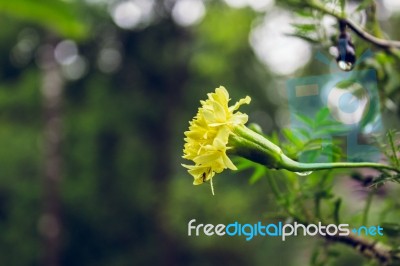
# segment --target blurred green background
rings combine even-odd
[[[323,44],[313,46],[299,38],[287,36],[295,19],[285,1],[237,0],[213,1],[191,0],[88,0],[84,1],[64,0],[2,0],[0,6],[0,265],[214,265],[221,262],[232,265],[308,265],[313,246],[319,240],[303,237],[291,238],[285,242],[272,238],[257,238],[247,243],[243,237],[188,237],[186,224],[192,219],[197,219],[197,223],[250,223],[267,220],[267,215],[277,209],[266,182],[262,180],[255,185],[249,185],[248,173],[225,172],[215,179],[216,196],[212,196],[209,185],[192,186],[193,179],[182,166],[183,133],[188,127],[188,122],[196,113],[200,99],[220,85],[227,86],[233,101],[250,94],[253,103],[243,108],[253,122],[258,122],[267,134],[288,126],[289,116],[284,82],[289,78],[330,73],[330,66],[313,59],[316,52],[321,52],[332,62],[333,58]],[[386,32],[393,38],[400,37],[396,27],[400,26],[399,7],[384,0],[381,4],[381,18]],[[326,17],[320,26],[333,31],[335,21]],[[348,263],[358,262],[353,255],[345,257]]]

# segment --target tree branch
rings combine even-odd
[[[331,235],[327,234],[319,236],[331,242],[335,242],[343,244],[352,247],[365,257],[371,259],[375,259],[383,266],[395,265],[399,265],[400,259],[400,252],[396,252],[393,248],[380,242],[376,241],[360,236],[354,234],[350,232],[351,234],[343,236],[339,235]],[[288,210],[286,210],[293,219],[305,225],[309,225],[310,221],[303,220],[303,219]]]
[[[394,262],[399,263],[400,259],[399,255],[393,252],[392,248],[383,244],[379,242],[370,240],[350,233],[349,235],[345,236],[338,236],[340,235],[331,236],[327,235],[323,237],[330,241],[342,243],[351,246],[365,256],[365,257],[377,259],[381,265],[390,265]]]
[[[341,14],[332,9],[328,9],[325,5],[321,3],[317,0],[312,0],[305,2],[308,6],[324,13],[334,17],[346,23],[351,30],[355,33],[361,38],[379,48],[387,50],[395,48],[400,49],[400,41],[387,40],[375,37],[366,31],[360,26],[351,20],[345,17]]]

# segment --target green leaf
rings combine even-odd
[[[241,171],[255,167],[256,165],[255,163],[251,161],[241,157],[235,157],[233,161],[234,161],[234,163],[238,169],[240,171]]]
[[[317,125],[318,125],[325,121],[329,119],[330,113],[330,112],[329,108],[325,108],[321,109],[317,114],[316,117],[316,121]]]
[[[302,33],[315,32],[317,28],[318,27],[314,24],[300,24],[292,23],[291,25],[294,27],[297,32]]]
[[[336,87],[340,89],[346,89],[353,85],[353,84],[357,82],[355,79],[347,79],[349,80],[344,80],[337,83],[335,86]]]
[[[280,146],[278,145],[280,145],[279,137],[277,132],[273,132],[269,139],[270,139],[270,141],[276,145]]]
[[[345,7],[346,1],[344,0],[339,0],[340,4],[340,9],[343,15],[345,12]]]
[[[316,162],[317,158],[320,157],[320,153],[322,153],[318,150],[305,150],[307,151],[303,151],[301,155],[303,161],[307,163],[312,163]]]
[[[310,141],[309,141],[304,145],[303,149],[304,151],[319,150],[322,148],[322,143],[321,139],[315,139]]]
[[[283,129],[282,132],[286,139],[287,139],[298,148],[302,147],[303,145],[302,141],[289,129]]]
[[[311,134],[310,133],[307,129],[303,128],[296,128],[294,129],[293,130],[294,134],[300,135],[307,139],[310,139],[311,138]]]
[[[250,184],[254,184],[255,183],[259,180],[264,176],[266,172],[266,168],[262,166],[257,166],[254,172],[250,178],[249,181]]]
[[[343,126],[335,126],[325,127],[324,129],[316,131],[315,133],[315,137],[325,137],[331,135],[337,135],[348,131],[348,130],[345,126],[341,125]]]
[[[386,235],[390,236],[391,237],[396,237],[400,236],[400,224],[396,223],[384,223],[381,225]]]
[[[357,6],[356,12],[363,10],[369,7],[373,2],[373,0],[365,0],[361,2],[358,7]]]
[[[292,33],[290,34],[286,34],[284,35],[289,36],[299,38],[304,40],[305,41],[309,42],[313,44],[319,44],[320,42],[320,40],[313,37],[305,34],[303,33]]]
[[[295,114],[296,119],[303,123],[309,127],[312,128],[314,128],[314,121],[310,118],[306,116],[298,114]]]
[[[300,9],[296,10],[296,15],[298,15],[304,18],[311,18],[313,17],[313,13],[312,13],[311,9]]]
[[[400,168],[400,162],[397,156],[397,151],[395,147],[394,137],[395,133],[391,130],[389,130],[387,134],[388,137],[391,150],[392,153],[390,157],[393,164],[398,168]]]
[[[320,127],[327,127],[336,126],[334,127],[340,126],[338,127],[343,126],[343,124],[335,120],[331,119],[326,119],[328,120],[323,120],[317,125]]]
[[[51,29],[63,37],[77,39],[83,39],[87,32],[87,27],[80,17],[77,16],[76,6],[66,2],[58,0],[14,0],[10,1],[0,1],[0,12],[20,19],[30,21],[39,24],[45,28]]]
[[[334,220],[336,224],[340,224],[340,219],[339,215],[340,209],[342,202],[341,198],[338,198],[338,199],[334,201],[333,206],[334,204],[333,213]]]

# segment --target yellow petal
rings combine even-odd
[[[224,162],[227,168],[228,168],[232,170],[237,170],[237,168],[229,158],[226,154],[223,157]]]
[[[248,119],[247,115],[239,112],[235,112],[241,105],[250,103],[251,99],[247,96],[246,98],[240,100],[231,107],[228,106],[229,100],[229,94],[223,86],[219,86],[213,93],[208,93],[208,99],[200,101],[201,106],[193,120],[189,122],[189,130],[184,133],[185,137],[184,139],[185,143],[183,151],[183,158],[193,161],[195,165],[183,165],[194,178],[193,184],[198,185],[213,178],[215,173],[219,173],[228,168],[233,170],[237,169],[225,152],[231,148],[227,147],[230,134],[232,133],[233,128],[239,125],[244,125]]]
[[[245,96],[247,97],[241,99],[237,102],[236,102],[234,106],[229,107],[229,110],[232,112],[237,110],[241,105],[245,104],[249,104],[251,102],[251,98],[249,96]]]
[[[223,107],[220,103],[216,102],[213,102],[213,111],[215,116],[216,122],[224,123],[227,119],[227,115]]]
[[[209,162],[212,162],[216,160],[220,157],[220,153],[219,155],[218,152],[211,152],[213,153],[203,154],[198,156],[193,159],[193,161],[197,164],[205,164]]]

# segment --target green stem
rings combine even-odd
[[[325,163],[303,163],[295,161],[285,155],[279,147],[261,135],[251,130],[244,126],[239,126],[234,128],[233,133],[230,137],[229,141],[229,145],[232,146],[231,152],[255,162],[259,163],[273,169],[285,169],[294,172],[303,172],[341,168],[372,168],[381,170],[386,169],[400,173],[400,170],[388,165],[370,162],[347,162]]]
[[[373,197],[375,193],[375,190],[370,190],[368,194],[365,207],[363,213],[362,221],[362,225],[367,226],[368,220],[368,216],[369,212],[372,202]]]
[[[400,165],[399,159],[398,158],[396,152],[395,144],[394,144],[392,131],[390,131],[389,130],[388,135],[390,146],[392,150],[392,155],[395,163],[398,168]]]
[[[277,200],[280,200],[282,196],[277,184],[276,184],[275,180],[273,176],[267,173],[266,177],[272,192]]]
[[[318,189],[317,193],[314,198],[315,204],[315,217],[321,221],[322,221],[321,212],[321,198],[322,200],[321,192],[325,191],[325,181],[326,183],[331,173],[330,171],[326,171],[322,176],[322,178],[320,178],[320,180],[318,184]]]
[[[341,168],[367,168],[382,169],[386,169],[394,171],[399,172],[399,170],[390,166],[382,164],[370,162],[346,162],[324,163],[302,163],[295,161],[291,159],[285,155],[282,156],[282,161],[285,169],[296,172],[313,171],[330,169]]]

